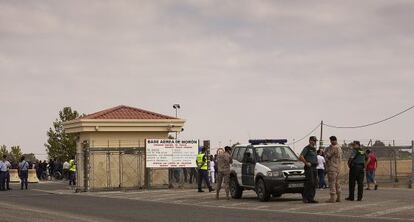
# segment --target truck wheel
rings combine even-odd
[[[256,191],[258,199],[262,202],[266,202],[269,201],[270,198],[270,194],[266,188],[265,184],[263,180],[264,179],[259,179],[256,184]]]
[[[240,199],[242,196],[243,191],[242,189],[239,185],[236,177],[231,177],[230,180],[230,192],[233,199]]]

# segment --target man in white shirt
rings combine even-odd
[[[317,155],[318,164],[316,168],[318,172],[319,183],[319,187],[320,189],[324,189],[328,186],[326,186],[325,177],[325,158],[321,155],[323,155],[323,151],[322,150],[318,150]]]
[[[66,180],[70,179],[69,178],[69,171],[70,165],[68,161],[65,161],[63,164],[63,175]]]
[[[5,191],[6,189],[6,181],[8,169],[8,163],[10,166],[10,163],[6,160],[7,156],[5,155],[4,154],[0,162],[0,191]]]
[[[7,190],[11,190],[10,185],[10,173],[9,171],[11,167],[11,163],[6,159],[4,162],[7,168],[6,174],[5,177],[6,188]]]
[[[210,159],[209,165],[210,179],[211,183],[213,183],[214,185],[215,181],[215,163],[214,158],[211,154]]]

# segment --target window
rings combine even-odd
[[[252,148],[247,148],[244,155],[243,156],[243,162],[245,163],[249,162],[249,163],[253,162],[254,158],[253,159],[254,154],[253,156],[253,152]]]
[[[239,150],[239,152],[238,152],[236,160],[238,160],[240,162],[244,161],[243,160],[244,155],[246,148],[244,147],[240,147]]]
[[[294,161],[298,160],[297,156],[294,153],[289,147],[285,146],[281,146],[279,147],[260,147],[256,148],[256,161],[259,162],[269,162],[288,161]]]
[[[237,153],[238,155],[239,148],[234,148],[232,152],[232,159],[237,159]]]

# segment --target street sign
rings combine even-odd
[[[188,140],[154,139],[146,139],[146,168],[187,168],[196,167],[196,159],[198,154],[198,150],[199,144],[198,140]]]

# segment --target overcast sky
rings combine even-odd
[[[178,114],[187,121],[182,138],[212,139],[212,145],[226,145],[232,141],[246,142],[248,138],[279,138],[298,139],[307,133],[321,121],[338,125],[355,125],[382,119],[414,104],[414,12],[414,1],[387,0],[365,1],[356,0],[340,1],[257,1],[169,1],[8,1],[0,0],[0,144],[12,145],[20,144],[24,152],[45,153],[46,132],[63,106],[70,106],[82,113],[90,113],[121,104],[138,107],[170,115],[174,115],[173,104],[180,103],[182,108]],[[339,130],[325,129],[326,135],[336,134],[340,140],[377,138],[385,140],[396,139],[407,144],[413,137],[414,112],[410,112],[385,124],[358,130]],[[296,150],[305,144],[299,143]]]

